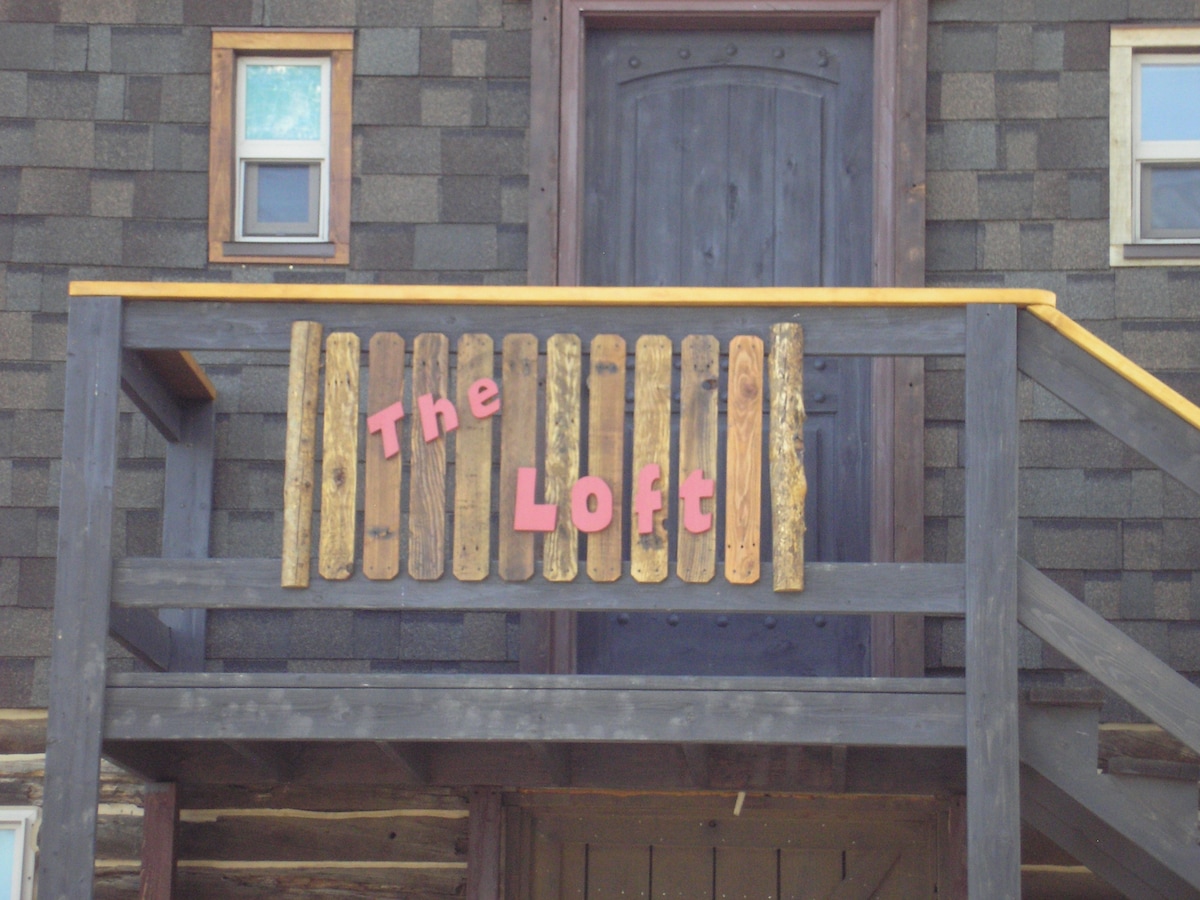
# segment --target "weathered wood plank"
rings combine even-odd
[[[418,408],[416,420],[410,429],[411,461],[409,507],[409,536],[408,571],[413,579],[428,581],[441,579],[445,564],[446,516],[446,442],[442,435],[449,427],[440,415],[428,417]],[[412,371],[414,406],[419,406],[421,397],[430,395],[435,402],[449,399],[449,341],[445,335],[438,333],[421,333],[414,338]]]
[[[505,581],[527,581],[534,574],[534,536],[532,532],[517,532],[514,528],[518,468],[536,467],[537,425],[538,339],[529,334],[506,334],[502,346],[502,386],[500,477],[499,574]]]
[[[112,557],[112,523],[120,382],[122,301],[117,297],[72,301],[68,321],[61,490],[51,653],[45,787],[39,863],[39,895],[47,900],[87,900],[91,898],[102,729]]]
[[[1015,897],[1020,895],[1020,830],[1017,704],[1017,440],[1018,436],[1015,309],[983,306],[969,308],[966,363],[966,635],[969,894],[975,897]]]
[[[109,618],[109,633],[122,646],[141,660],[160,670],[165,671],[171,668],[172,642],[171,628],[157,616],[145,609],[112,609]]]
[[[189,352],[174,350],[146,350],[139,354],[151,370],[167,388],[171,395],[180,400],[201,402],[215,400],[218,396],[216,390],[203,368]]]
[[[626,345],[621,336],[602,334],[593,338],[590,345],[588,440],[588,474],[604,481],[612,493],[612,519],[606,528],[587,534],[587,574],[595,582],[613,582],[621,576],[622,537],[624,526],[624,481],[625,377]]]
[[[290,351],[284,486],[281,584],[286,587],[308,587],[310,580],[312,545],[311,537],[316,429],[316,411],[320,388],[319,378],[323,327],[318,322],[298,321],[290,325]]]
[[[159,379],[141,354],[134,351],[126,350],[122,352],[121,375],[121,386],[124,393],[145,416],[152,426],[170,443],[180,440],[181,422],[181,403]]]
[[[479,581],[489,576],[491,555],[491,485],[493,462],[493,416],[478,418],[471,413],[470,386],[480,379],[492,379],[494,372],[494,343],[489,335],[465,334],[459,338],[457,350],[456,385],[457,406],[460,412],[458,430],[455,434],[455,479],[452,571],[459,581]]]
[[[682,341],[681,356],[679,483],[681,493],[678,512],[677,574],[681,580],[691,583],[706,583],[714,577],[716,561],[715,500],[700,501],[701,509],[712,517],[707,530],[694,533],[688,529],[682,487],[691,473],[698,470],[703,478],[715,478],[717,467],[717,445],[718,437],[717,404],[719,380],[719,345],[715,337],[690,335]]]
[[[403,477],[401,427],[398,419],[394,425],[381,423],[382,429],[374,433],[368,425],[364,458],[364,480],[363,573],[372,580],[391,580],[400,573],[401,494]],[[367,416],[373,416],[403,401],[405,384],[405,340],[395,332],[378,332],[369,339],[368,355]]]
[[[758,580],[760,569],[762,457],[763,373],[764,345],[760,337],[739,336],[730,343],[729,361],[726,445],[726,472],[724,490],[725,518],[725,577],[732,584],[752,584]]]
[[[673,347],[670,340],[660,335],[644,335],[638,339],[635,349],[634,426],[633,434],[632,468],[635,496],[630,513],[631,555],[630,572],[635,581],[643,583],[663,582],[669,576],[669,549],[666,523],[669,511],[670,481],[672,362]],[[638,508],[638,493],[642,489],[641,474],[646,466],[657,466],[658,477],[644,488],[660,492],[658,508],[644,515]],[[648,514],[650,530],[642,534],[641,518]]]
[[[1019,619],[1023,625],[1196,752],[1200,754],[1200,690],[1118,628],[1090,609],[1027,562],[1021,561],[1019,575]]]
[[[773,588],[778,591],[799,591],[804,589],[804,544],[807,483],[804,468],[804,428],[803,377],[804,335],[801,326],[793,323],[772,325],[769,361],[769,394],[770,402],[769,441],[770,479],[772,498],[772,530]]]
[[[572,582],[578,574],[578,531],[570,514],[571,488],[579,479],[581,415],[582,344],[578,336],[571,334],[553,335],[547,342],[546,361],[546,405],[545,502],[555,505],[559,510],[555,530],[546,534],[543,547],[543,575],[550,582]]]
[[[504,818],[500,791],[488,788],[476,788],[470,793],[471,817],[467,823],[467,887],[466,900],[501,900],[501,882],[500,861],[504,848],[503,826]]]
[[[360,344],[357,334],[338,332],[329,335],[326,342],[324,407],[323,414],[322,475],[319,558],[318,571],[326,580],[342,580],[352,575],[356,555],[355,539],[358,453],[358,427]]]
[[[141,877],[138,896],[139,900],[172,900],[176,870],[176,857],[175,850],[178,815],[177,788],[174,783],[147,784],[144,795],[143,832],[144,837],[141,854]]]
[[[585,581],[568,585],[541,580],[512,584],[495,575],[488,577],[485,592],[472,585],[371,582],[358,576],[336,584],[317,583],[304,593],[279,587],[274,560],[223,560],[173,561],[150,558],[117,560],[113,580],[114,602],[132,607],[199,606],[216,609],[248,609],[263,608],[537,610],[711,611],[718,612],[862,614],[895,611],[954,616],[965,613],[962,564],[810,563],[806,566],[806,590],[801,594],[775,593],[769,583],[735,587],[719,580],[703,585],[690,585],[674,575],[657,587],[627,593]],[[770,575],[771,565],[764,564],[764,575]]]

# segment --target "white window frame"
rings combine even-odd
[[[238,56],[236,67],[235,159],[236,170],[235,213],[235,241],[249,243],[315,243],[329,241],[330,130],[331,114],[331,61],[328,57]],[[246,68],[253,65],[302,65],[319,67],[321,82],[321,110],[320,139],[311,141],[252,140],[246,138],[245,79]],[[316,163],[319,167],[319,177],[317,221],[317,235],[262,235],[245,233],[246,171],[248,163]]]
[[[11,830],[14,834],[13,880],[10,887],[11,895],[15,900],[32,900],[34,893],[35,859],[37,842],[36,838],[37,828],[40,822],[40,810],[35,807],[0,807],[0,829]]]
[[[1142,163],[1147,162],[1200,162],[1200,142],[1186,141],[1144,142],[1140,140],[1140,73],[1142,64],[1170,60],[1200,63],[1200,26],[1132,27],[1113,26],[1111,33],[1110,60],[1110,264],[1114,266],[1200,266],[1200,237],[1145,237],[1141,235],[1141,197]]]

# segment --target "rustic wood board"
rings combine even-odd
[[[762,338],[740,335],[731,341],[729,353],[725,503],[725,577],[731,584],[752,584],[758,580],[760,568],[762,452],[763,374],[764,351]]]
[[[410,428],[411,462],[409,512],[409,574],[416,580],[438,580],[444,572],[446,527],[446,444],[443,435],[426,442],[420,423],[416,421]],[[414,408],[422,395],[432,394],[435,401],[449,397],[449,342],[445,335],[437,333],[418,334],[413,343],[413,386]]]
[[[622,569],[623,495],[624,486],[623,471],[625,407],[625,372],[626,348],[624,339],[618,335],[602,334],[594,337],[590,344],[588,448],[588,467],[590,475],[601,478],[612,490],[612,521],[608,527],[587,536],[587,574],[595,582],[612,582],[620,578]]]
[[[578,572],[578,531],[570,514],[570,490],[579,477],[580,455],[581,415],[582,344],[578,336],[571,334],[558,334],[548,339],[546,359],[546,408],[545,501],[557,505],[559,512],[555,530],[546,534],[543,549],[543,574],[548,581],[565,582],[574,580]]]
[[[320,386],[319,377],[321,354],[322,326],[317,322],[297,321],[292,324],[291,329],[285,458],[281,584],[286,587],[305,587],[309,586],[312,549],[311,536],[316,426],[316,412]]]
[[[635,581],[646,583],[660,583],[669,575],[669,549],[666,523],[669,510],[667,499],[670,494],[670,441],[673,345],[668,337],[655,335],[644,335],[637,340],[635,353],[634,419],[632,469],[634,492],[638,487],[639,474],[646,465],[657,464],[661,473],[653,489],[661,491],[662,505],[652,516],[652,532],[640,534],[636,502],[631,504],[631,573]]]
[[[681,350],[680,437],[679,482],[681,486],[690,472],[699,468],[706,477],[714,477],[717,469],[719,359],[720,347],[715,337],[691,335],[684,339]],[[681,580],[691,583],[706,583],[715,576],[716,550],[715,510],[713,517],[713,528],[695,535],[684,528],[683,501],[681,497],[679,508],[677,574]],[[704,504],[707,509],[715,509],[715,501],[710,500]]]
[[[455,434],[455,484],[452,574],[461,581],[480,581],[489,575],[491,556],[491,532],[490,528],[493,433],[493,417],[477,418],[470,412],[469,388],[477,379],[491,379],[494,373],[494,345],[491,337],[484,334],[463,334],[457,343],[456,395],[460,426]]]
[[[324,414],[319,571],[326,580],[342,580],[349,577],[354,570],[357,479],[360,342],[356,334],[349,332],[331,333],[326,342]]]
[[[804,467],[803,339],[803,328],[794,322],[772,325],[769,364],[770,421],[769,426],[769,459],[772,511],[773,586],[776,591],[801,591],[804,586],[804,544],[807,485]]]
[[[530,532],[516,532],[513,527],[516,504],[517,468],[536,466],[538,369],[538,339],[531,334],[506,334],[502,346],[500,497],[499,546],[499,573],[506,581],[525,581],[532,577],[534,570],[534,534]]]
[[[367,578],[378,580],[389,580],[396,577],[400,570],[400,530],[401,526],[402,452],[385,459],[383,437],[368,434],[366,441],[364,475],[365,480],[364,509],[363,570]],[[378,332],[370,338],[367,407],[368,415],[372,415],[398,402],[403,402],[405,381],[405,341],[400,335],[390,332]],[[398,440],[402,430],[398,421],[395,427]]]

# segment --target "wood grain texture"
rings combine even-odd
[[[802,326],[792,323],[772,325],[769,364],[769,384],[770,412],[768,450],[772,504],[772,538],[773,586],[776,591],[799,591],[804,589],[804,543],[807,482],[804,470],[804,429],[803,377],[804,339]]]
[[[445,563],[446,521],[446,437],[441,434],[432,441],[426,441],[420,423],[414,421],[410,431],[411,461],[409,505],[409,537],[408,570],[411,577],[418,580],[437,580],[443,575]],[[449,341],[444,334],[425,333],[417,335],[413,342],[412,378],[414,399],[430,393],[434,400],[449,399]]]
[[[319,378],[323,328],[318,322],[296,321],[291,327],[284,484],[281,584],[285,587],[305,587],[309,585],[312,548],[311,528],[313,500],[317,403],[320,390]]]
[[[720,347],[715,337],[688,336],[681,345],[679,485],[695,470],[700,469],[706,477],[715,478],[717,470],[719,359]],[[704,509],[713,512],[713,529],[694,535],[683,527],[683,502],[681,498],[678,511],[677,575],[683,582],[704,583],[714,578],[716,563],[716,500],[704,501]]]
[[[543,575],[548,581],[565,582],[574,580],[578,573],[579,542],[577,529],[571,515],[571,490],[580,475],[582,344],[578,336],[571,334],[558,334],[548,339],[546,354],[546,407],[545,502],[555,504],[559,511],[555,530],[545,535],[543,550]]]
[[[213,29],[212,44],[214,48],[226,48],[244,51],[328,51],[353,49],[354,34],[352,29],[297,30],[264,32],[227,29]]]
[[[143,831],[144,836],[141,854],[141,876],[137,900],[172,900],[176,870],[176,832],[178,824],[178,797],[176,784],[171,783],[146,785],[144,798]]]
[[[186,351],[158,350],[144,350],[138,353],[167,388],[173,396],[183,400],[194,400],[198,401],[215,400],[217,396],[215,387],[193,355]]]
[[[506,581],[525,581],[532,577],[534,570],[534,534],[527,532],[516,532],[513,527],[515,510],[517,468],[536,467],[538,371],[538,340],[531,334],[508,334],[503,339],[502,350],[500,486],[499,557],[499,574]]]
[[[740,335],[731,342],[729,352],[726,473],[724,489],[725,515],[725,577],[732,584],[752,584],[758,580],[760,567],[762,456],[763,374],[764,349],[762,338]]]
[[[382,434],[367,433],[364,457],[363,573],[370,579],[389,580],[396,577],[400,572],[401,528],[401,497],[403,474],[402,452],[386,459]],[[401,336],[392,332],[378,332],[370,338],[368,362],[367,416],[372,415],[404,399],[405,382],[405,342]],[[402,433],[401,424],[396,423],[397,437]]]
[[[491,485],[494,417],[478,419],[470,413],[469,388],[478,378],[492,378],[494,371],[494,345],[491,336],[480,334],[464,334],[459,338],[457,350],[456,387],[459,428],[455,434],[455,490],[453,532],[453,575],[461,581],[478,581],[488,576],[491,562]]]
[[[318,568],[321,576],[329,580],[341,580],[350,576],[354,570],[355,548],[359,414],[359,384],[360,344],[357,334],[346,332],[331,333],[326,342],[322,458],[322,477],[319,561]]]
[[[602,530],[589,534],[587,540],[587,571],[589,578],[597,582],[615,582],[621,575],[622,552],[624,476],[625,374],[626,348],[624,339],[618,335],[602,334],[594,337],[590,344],[590,370],[588,380],[589,413],[588,426],[588,470],[590,475],[601,478],[612,491],[612,522]]]
[[[234,55],[233,48],[221,48],[214,44],[211,54],[211,74],[208,205],[208,248],[210,261],[223,258],[223,244],[233,238],[234,113],[235,95]]]
[[[634,493],[637,489],[639,474],[646,465],[657,464],[661,475],[653,489],[661,491],[662,508],[653,514],[653,530],[648,534],[639,534],[637,508],[630,510],[631,547],[630,570],[634,580],[644,583],[660,583],[669,575],[669,544],[666,524],[670,508],[671,395],[672,391],[672,343],[668,337],[644,334],[635,345],[634,421],[631,475]]]
[[[503,839],[503,821],[502,794],[498,789],[475,788],[469,794],[470,810],[467,840],[467,876],[465,900],[500,900],[501,894]]]

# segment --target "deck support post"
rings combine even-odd
[[[475,788],[470,793],[469,802],[467,878],[465,900],[499,900],[501,893],[502,820],[503,814],[500,790],[486,788]]]
[[[1016,338],[1016,310],[1013,306],[973,305],[967,308],[966,363],[966,508],[965,512],[967,827],[969,896],[973,898],[1016,898],[1020,896],[1020,840],[1017,647],[1017,444],[1018,440]]]
[[[120,383],[122,302],[119,297],[71,300],[65,378],[64,438],[51,661],[44,804],[40,843],[39,894],[44,900],[89,900],[93,895],[93,876],[112,561],[113,499]]]
[[[145,785],[143,827],[143,838],[139,900],[172,900],[176,865],[175,841],[178,822],[178,795],[175,783],[157,783]]]

